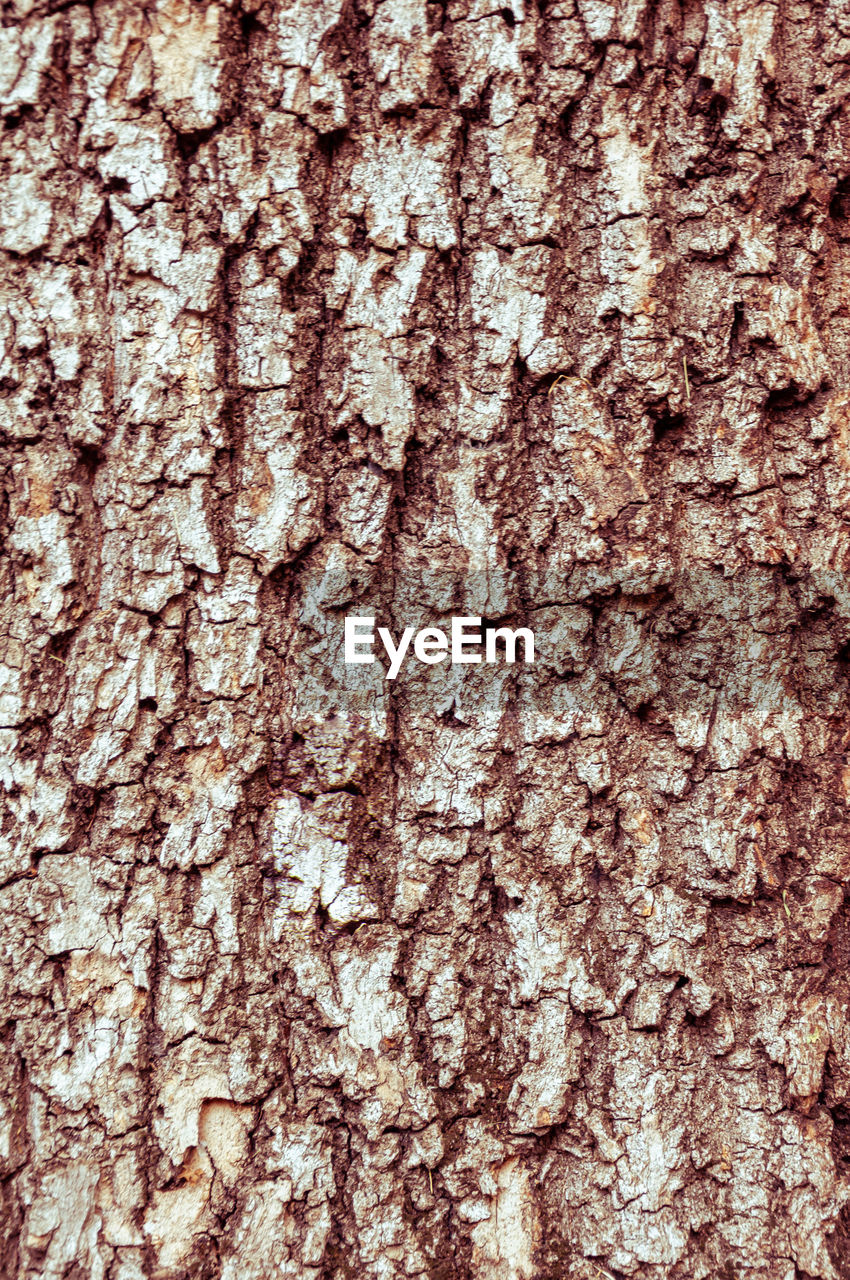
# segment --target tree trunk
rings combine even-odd
[[[850,297],[850,9],[846,0],[446,0],[109,0],[87,4],[4,0],[0,33],[3,519],[1,691],[3,968],[0,1113],[0,1275],[54,1280],[263,1280],[267,1277],[470,1280],[846,1280],[850,1275],[850,869],[848,681],[850,674]],[[534,662],[424,662],[408,651],[394,680],[377,636],[371,665],[344,662],[344,620],[354,615],[400,633],[465,617],[534,632]]]

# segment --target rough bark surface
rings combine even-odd
[[[848,676],[850,669],[850,3],[846,0],[289,0],[110,0],[92,5],[12,0],[0,4],[0,423],[3,433],[0,695],[3,952],[0,1051],[0,1275],[73,1280],[462,1277],[478,1280],[778,1280],[850,1278],[850,870]],[[393,685],[376,668],[353,690],[340,663],[342,619],[369,604],[394,628],[469,613],[536,629],[535,666],[405,668]]]

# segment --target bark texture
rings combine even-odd
[[[31,1280],[350,1280],[596,1280],[846,1280],[850,1275],[850,870],[848,677],[850,648],[850,3],[846,0],[145,0],[0,2],[0,404],[4,465],[0,656],[2,994],[0,998],[0,1275]],[[535,628],[540,654],[533,667],[406,667],[393,685],[374,667],[352,688],[340,661],[343,616],[369,606],[396,629],[467,613]]]

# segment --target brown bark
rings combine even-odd
[[[12,0],[1,3],[0,398],[4,475],[0,692],[2,987],[0,1054],[0,1275],[75,1280],[456,1277],[490,1280],[850,1278],[850,1141],[848,660],[850,9],[846,0],[446,0],[108,0],[93,5]],[[341,663],[343,617],[371,611],[396,632],[467,614],[536,631],[535,665],[403,667],[397,681]]]

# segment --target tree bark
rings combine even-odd
[[[472,1280],[847,1280],[850,1275],[850,855],[848,729],[850,498],[850,8],[846,0],[246,0],[1,4],[0,401],[4,470],[0,699],[3,962],[0,1052],[0,1275],[54,1280],[468,1277]],[[345,666],[341,640],[346,615],[373,616],[394,633],[468,616],[535,632],[535,663],[457,665]]]

